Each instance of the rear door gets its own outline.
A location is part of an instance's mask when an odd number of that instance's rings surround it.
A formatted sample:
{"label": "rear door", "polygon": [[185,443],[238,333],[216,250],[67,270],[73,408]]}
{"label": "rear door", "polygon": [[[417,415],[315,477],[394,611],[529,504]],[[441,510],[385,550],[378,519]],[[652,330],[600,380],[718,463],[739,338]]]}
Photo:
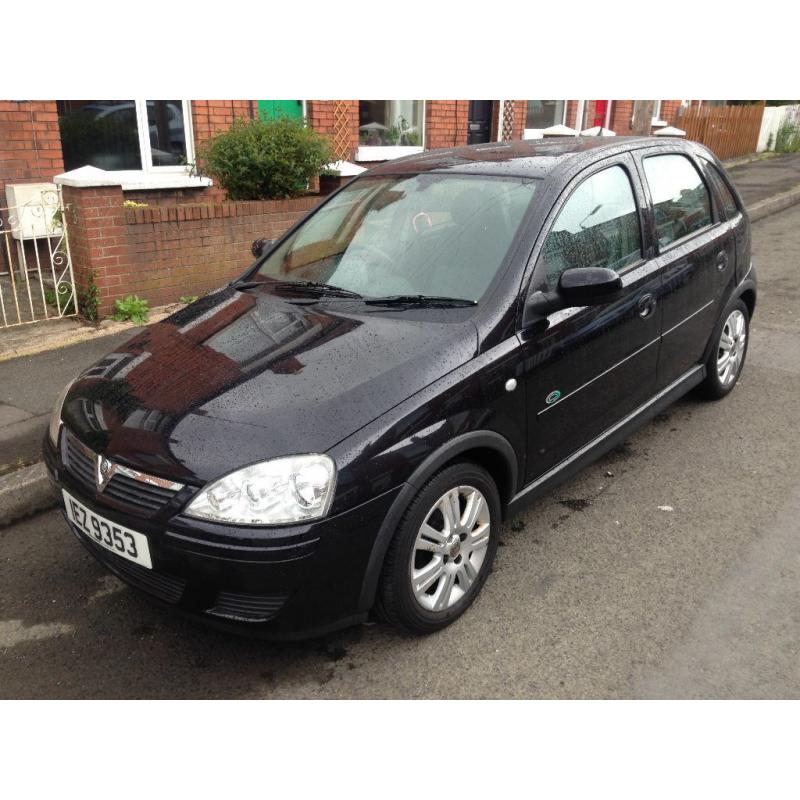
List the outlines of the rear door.
{"label": "rear door", "polygon": [[662,315],[662,338],[658,368],[657,389],[667,386],[700,361],[718,315],[725,275],[732,275],[735,268],[730,250],[730,232],[714,214],[708,179],[699,166],[686,152],[655,149],[636,152],[636,156],[650,204],[651,228],[654,232],[655,262],[663,276]]}
{"label": "rear door", "polygon": [[627,153],[598,162],[574,178],[560,197],[545,224],[546,237],[538,254],[530,291],[554,290],[564,269],[600,266],[616,269],[625,285],[621,298],[606,305],[563,309],[549,315],[547,329],[542,332],[522,331],[528,417],[528,452],[526,482],[534,480],[646,401],[654,392],[661,322],[659,300],[661,278],[656,264],[646,259],[642,224],[643,196],[634,163]]}
{"label": "rear door", "polygon": [[739,259],[747,249],[747,228],[742,210],[736,197],[727,179],[712,161],[702,158],[700,162],[704,168],[714,192],[717,218],[721,221],[726,233],[725,246],[727,257],[726,269],[719,274],[718,278],[722,288],[723,296],[727,296],[727,290],[729,286],[736,283],[750,264],[742,264]]}

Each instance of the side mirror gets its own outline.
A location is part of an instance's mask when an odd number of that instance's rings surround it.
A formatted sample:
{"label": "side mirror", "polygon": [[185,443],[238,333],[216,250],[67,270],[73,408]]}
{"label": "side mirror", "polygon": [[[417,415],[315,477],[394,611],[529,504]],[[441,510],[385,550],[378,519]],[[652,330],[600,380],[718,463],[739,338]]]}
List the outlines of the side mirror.
{"label": "side mirror", "polygon": [[274,244],[274,240],[270,239],[261,238],[254,241],[251,246],[251,251],[254,257],[258,258]]}
{"label": "side mirror", "polygon": [[561,275],[557,290],[550,292],[536,292],[529,298],[524,311],[523,326],[529,327],[541,322],[547,315],[564,308],[600,305],[614,301],[620,296],[623,286],[622,281],[618,274],[611,269],[596,267],[566,269]]}
{"label": "side mirror", "polygon": [[558,293],[564,301],[563,308],[605,304],[618,298],[623,288],[622,281],[618,274],[611,269],[598,267],[587,267],[567,269],[561,274],[558,286]]}

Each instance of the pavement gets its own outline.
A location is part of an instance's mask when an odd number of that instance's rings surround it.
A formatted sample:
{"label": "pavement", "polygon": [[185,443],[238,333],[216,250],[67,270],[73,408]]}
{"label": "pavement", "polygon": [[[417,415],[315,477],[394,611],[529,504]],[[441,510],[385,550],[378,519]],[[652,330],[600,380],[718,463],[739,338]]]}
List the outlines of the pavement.
{"label": "pavement", "polygon": [[755,204],[777,194],[780,194],[800,185],[800,156],[796,154],[775,154],[770,157],[727,168],[728,173],[736,185],[743,199],[745,206],[749,208]]}
{"label": "pavement", "polygon": [[41,442],[48,425],[50,412],[59,393],[68,382],[118,345],[126,341],[142,329],[129,327],[119,333],[98,337],[76,344],[47,351],[38,355],[21,357],[0,362],[0,476],[40,459]]}
{"label": "pavement", "polygon": [[68,532],[59,510],[52,510],[0,530],[0,697],[18,698],[800,698],[800,441],[800,289],[796,268],[800,242],[800,204],[754,224],[754,255],[760,290],[747,361],[740,383],[727,399],[711,404],[690,396],[678,402],[602,460],[503,526],[495,568],[475,606],[449,629],[427,638],[411,638],[382,625],[364,625],[308,643],[279,644],[248,640],[201,627],[155,607],[104,571]]}

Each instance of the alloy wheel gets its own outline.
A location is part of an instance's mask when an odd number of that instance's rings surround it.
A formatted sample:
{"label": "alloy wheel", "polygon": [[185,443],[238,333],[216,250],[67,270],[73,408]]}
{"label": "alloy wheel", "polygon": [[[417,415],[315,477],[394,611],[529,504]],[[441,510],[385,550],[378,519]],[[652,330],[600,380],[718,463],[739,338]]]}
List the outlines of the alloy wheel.
{"label": "alloy wheel", "polygon": [[723,387],[728,387],[736,380],[744,355],[747,332],[745,317],[741,310],[736,309],[727,317],[720,336],[717,355],[717,370],[720,382]]}
{"label": "alloy wheel", "polygon": [[444,611],[459,601],[468,591],[478,577],[483,566],[491,534],[491,523],[489,506],[483,494],[474,486],[458,486],[443,494],[430,509],[416,536],[410,559],[409,572],[413,595],[420,606],[429,611]]}

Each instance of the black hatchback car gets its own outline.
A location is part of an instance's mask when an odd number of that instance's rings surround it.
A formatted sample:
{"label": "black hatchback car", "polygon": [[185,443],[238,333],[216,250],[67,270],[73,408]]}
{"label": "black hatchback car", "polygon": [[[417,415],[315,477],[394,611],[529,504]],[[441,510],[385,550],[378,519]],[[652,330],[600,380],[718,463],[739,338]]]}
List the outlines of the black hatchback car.
{"label": "black hatchback car", "polygon": [[241,278],[147,329],[84,373],[66,389],[53,414],[44,449],[49,470],[63,494],[65,516],[74,534],[108,568],[140,591],[204,620],[281,637],[313,635],[363,620],[372,612],[415,633],[430,633],[452,622],[472,604],[491,570],[502,521],[607,450],[695,386],[714,399],[730,393],[742,369],[756,296],[748,218],[736,191],[713,154],[695,143],[647,138],[578,139],[485,145],[433,152],[384,164],[344,186],[264,252]]}

